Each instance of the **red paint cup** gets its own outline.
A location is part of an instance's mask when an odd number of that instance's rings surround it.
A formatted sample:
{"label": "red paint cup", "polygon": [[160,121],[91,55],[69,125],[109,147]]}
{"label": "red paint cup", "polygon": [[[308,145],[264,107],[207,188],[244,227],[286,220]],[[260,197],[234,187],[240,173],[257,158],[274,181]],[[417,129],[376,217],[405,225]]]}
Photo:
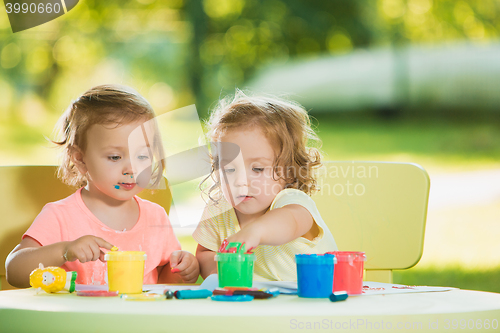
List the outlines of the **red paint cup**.
{"label": "red paint cup", "polygon": [[366,260],[366,256],[364,252],[344,251],[334,251],[332,252],[327,252],[335,255],[337,259],[334,272],[333,288],[333,292],[340,291],[346,291],[350,295],[362,294],[362,283],[364,263]]}

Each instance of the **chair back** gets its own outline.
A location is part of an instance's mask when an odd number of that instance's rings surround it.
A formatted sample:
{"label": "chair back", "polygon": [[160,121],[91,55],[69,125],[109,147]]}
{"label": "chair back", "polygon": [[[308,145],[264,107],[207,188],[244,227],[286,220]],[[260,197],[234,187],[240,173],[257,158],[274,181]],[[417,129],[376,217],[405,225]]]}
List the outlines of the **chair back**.
{"label": "chair back", "polygon": [[430,184],[427,172],[419,165],[407,163],[341,161],[343,162],[325,162],[318,172],[317,180],[321,190],[312,196],[320,212],[335,239],[340,251],[364,251],[368,259],[365,263],[365,280],[392,283],[392,270],[409,268],[417,264],[423,252],[424,235]]}
{"label": "chair back", "polygon": [[[0,221],[0,290],[12,288],[5,280],[5,260],[14,247],[21,241],[21,237],[39,213],[45,204],[65,198],[75,192],[75,188],[66,185],[57,178],[57,166],[0,166],[0,210],[1,214]],[[171,201],[170,190],[145,190],[140,193],[140,197],[159,204],[169,213]]]}

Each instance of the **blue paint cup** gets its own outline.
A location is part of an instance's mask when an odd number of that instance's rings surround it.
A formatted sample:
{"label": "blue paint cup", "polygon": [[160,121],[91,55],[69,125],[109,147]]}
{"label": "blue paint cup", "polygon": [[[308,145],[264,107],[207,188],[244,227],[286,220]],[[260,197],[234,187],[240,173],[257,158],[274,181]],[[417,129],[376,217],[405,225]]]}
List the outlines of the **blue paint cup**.
{"label": "blue paint cup", "polygon": [[334,271],[334,266],[336,262],[336,257],[332,254],[296,254],[295,256],[297,268],[298,292],[298,297],[315,298],[327,298],[332,294],[332,290]]}

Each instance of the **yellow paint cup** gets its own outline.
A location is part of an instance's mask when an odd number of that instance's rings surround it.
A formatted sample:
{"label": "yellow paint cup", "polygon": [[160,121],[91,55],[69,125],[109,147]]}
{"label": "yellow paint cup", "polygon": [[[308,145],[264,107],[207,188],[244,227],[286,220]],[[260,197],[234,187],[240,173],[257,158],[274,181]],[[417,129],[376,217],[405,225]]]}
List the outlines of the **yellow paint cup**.
{"label": "yellow paint cup", "polygon": [[107,264],[109,291],[117,291],[121,294],[125,294],[142,293],[144,270],[144,264],[147,256],[146,256],[145,252],[135,251],[111,251],[106,254],[104,258]]}

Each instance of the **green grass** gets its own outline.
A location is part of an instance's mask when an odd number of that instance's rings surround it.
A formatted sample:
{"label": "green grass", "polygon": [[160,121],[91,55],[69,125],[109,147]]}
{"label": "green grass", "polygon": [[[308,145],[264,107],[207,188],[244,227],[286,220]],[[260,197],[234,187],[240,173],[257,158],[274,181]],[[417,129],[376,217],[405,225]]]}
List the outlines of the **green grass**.
{"label": "green grass", "polygon": [[402,271],[395,271],[393,275],[393,280],[395,284],[414,285],[441,286],[453,287],[463,289],[485,291],[500,293],[500,267],[486,269],[468,270],[460,266],[448,267],[444,268],[433,267],[419,268],[414,268]]}
{"label": "green grass", "polygon": [[316,131],[324,143],[322,148],[326,160],[380,160],[418,163],[428,170],[434,171],[456,171],[497,167],[500,166],[500,119],[494,115],[472,118],[434,117],[427,115],[419,117],[402,117],[394,119],[383,118],[365,114],[351,115],[325,115],[319,114],[313,123],[317,125]]}
{"label": "green grass", "polygon": [[[428,170],[451,171],[500,167],[500,115],[476,115],[469,117],[462,115],[433,116],[429,114],[397,117],[388,119],[371,114],[359,113],[346,113],[344,114],[317,114],[313,120],[318,134],[323,142],[322,150],[326,160],[380,160],[418,163]],[[47,125],[36,127],[25,125],[18,122],[0,123],[0,157],[9,164],[9,160],[14,160],[16,164],[57,164],[55,150],[46,148],[52,145],[43,138],[43,135],[51,136],[52,128]],[[192,138],[192,131],[183,131],[188,135]],[[181,137],[178,142],[183,142]]]}

